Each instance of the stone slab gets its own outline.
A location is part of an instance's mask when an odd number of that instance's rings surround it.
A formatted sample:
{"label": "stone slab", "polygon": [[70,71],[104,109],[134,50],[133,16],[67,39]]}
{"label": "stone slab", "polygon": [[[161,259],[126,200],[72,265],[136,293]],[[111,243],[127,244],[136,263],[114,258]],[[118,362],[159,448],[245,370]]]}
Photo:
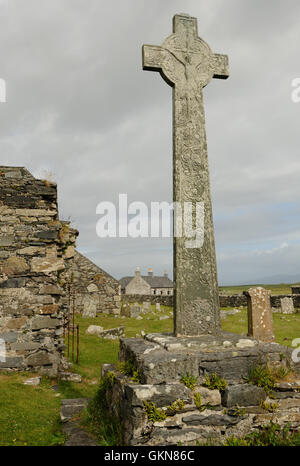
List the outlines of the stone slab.
{"label": "stone slab", "polygon": [[222,404],[227,407],[233,407],[237,405],[241,407],[248,406],[255,406],[260,405],[261,402],[265,400],[267,396],[264,390],[260,387],[255,386],[250,384],[239,384],[227,387],[222,394]]}
{"label": "stone slab", "polygon": [[62,422],[65,422],[71,419],[75,416],[79,414],[84,409],[85,409],[88,403],[88,399],[84,398],[80,398],[76,399],[66,399],[62,400],[62,404],[61,408],[60,417]]}
{"label": "stone slab", "polygon": [[125,396],[131,405],[135,407],[144,407],[143,401],[153,402],[158,407],[165,407],[169,406],[178,399],[182,400],[187,403],[192,403],[192,391],[182,384],[147,385],[128,384],[125,387]]}
{"label": "stone slab", "polygon": [[4,361],[0,361],[0,368],[18,368],[22,367],[23,359],[22,357],[6,357],[6,360]]}

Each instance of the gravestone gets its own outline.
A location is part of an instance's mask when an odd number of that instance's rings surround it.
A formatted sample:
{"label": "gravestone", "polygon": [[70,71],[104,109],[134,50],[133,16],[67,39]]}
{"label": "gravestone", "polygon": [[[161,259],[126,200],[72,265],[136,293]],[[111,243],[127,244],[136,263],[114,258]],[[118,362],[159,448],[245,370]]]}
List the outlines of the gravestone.
{"label": "gravestone", "polygon": [[134,305],[130,306],[130,316],[131,318],[135,318],[139,316],[141,312],[141,308],[136,302]]}
{"label": "gravestone", "polygon": [[286,298],[281,298],[280,303],[281,301],[281,312],[284,314],[294,314],[295,312],[293,301],[293,299],[288,297],[284,297]]}
{"label": "gravestone", "polygon": [[174,237],[174,279],[175,283],[174,296],[174,325],[175,335],[191,335],[218,334],[220,330],[220,317],[215,247],[211,200],[203,99],[202,89],[214,78],[225,79],[229,77],[227,56],[213,53],[207,43],[198,37],[196,18],[184,14],[180,14],[173,17],[173,34],[168,37],[161,46],[143,45],[143,66],[144,70],[159,71],[165,80],[173,89],[173,184],[174,202],[180,203],[182,210],[185,202],[202,203],[204,208],[204,243],[199,247],[191,247],[186,231],[182,237]]}
{"label": "gravestone", "polygon": [[94,318],[96,317],[97,309],[96,302],[94,297],[89,295],[85,295],[83,298],[83,306],[82,317],[87,318]]}
{"label": "gravestone", "polygon": [[128,318],[136,318],[140,315],[141,311],[141,307],[136,303],[133,305],[131,305],[124,303],[121,310],[121,316],[124,316]]}
{"label": "gravestone", "polygon": [[255,287],[257,288],[252,288],[243,293],[247,296],[248,304],[248,335],[257,339],[261,341],[268,342],[272,342],[276,339],[274,338],[273,325],[271,302],[271,292],[261,287]]}
{"label": "gravestone", "polygon": [[147,301],[145,301],[144,303],[143,301],[142,312],[144,314],[146,314],[151,312],[151,303]]}

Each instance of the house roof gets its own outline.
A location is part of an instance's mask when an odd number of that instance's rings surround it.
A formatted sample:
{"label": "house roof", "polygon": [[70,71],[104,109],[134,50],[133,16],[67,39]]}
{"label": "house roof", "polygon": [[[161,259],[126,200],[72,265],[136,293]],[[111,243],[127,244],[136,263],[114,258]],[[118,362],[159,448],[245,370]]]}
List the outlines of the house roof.
{"label": "house roof", "polygon": [[[173,282],[169,277],[161,276],[151,276],[147,275],[145,276],[141,276],[150,286],[152,288],[172,288],[173,286]],[[120,279],[119,281],[123,289],[124,288],[125,288],[134,277],[128,277],[128,276]]]}
{"label": "house roof", "polygon": [[128,284],[133,278],[131,275],[131,277],[127,276],[122,278],[119,280],[119,284],[120,283],[122,288],[125,288]]}

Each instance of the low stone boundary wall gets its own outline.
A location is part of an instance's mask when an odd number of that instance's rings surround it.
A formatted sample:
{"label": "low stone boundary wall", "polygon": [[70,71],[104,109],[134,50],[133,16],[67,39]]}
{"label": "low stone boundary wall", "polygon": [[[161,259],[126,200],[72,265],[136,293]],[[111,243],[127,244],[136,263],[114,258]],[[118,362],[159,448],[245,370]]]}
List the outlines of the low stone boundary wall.
{"label": "low stone boundary wall", "polygon": [[220,307],[234,307],[247,306],[247,297],[242,294],[236,294],[234,295],[221,295],[219,296],[220,302]]}
{"label": "low stone boundary wall", "polygon": [[149,303],[154,304],[158,303],[162,305],[169,306],[173,306],[173,296],[153,295],[122,295],[120,300],[124,303],[133,303],[137,302],[137,303],[141,304],[144,302],[151,302]]}
{"label": "low stone boundary wall", "polygon": [[[160,303],[162,305],[173,306],[173,296],[139,295],[122,295],[121,299],[123,303],[134,303],[136,302],[140,304],[144,302],[149,302],[152,304]],[[236,294],[234,295],[220,295],[220,307],[231,307],[233,308],[243,306],[247,307],[247,297],[242,294]],[[275,308],[280,308],[281,304],[280,300],[285,297],[292,298],[295,308],[300,308],[300,294],[293,294],[288,295],[271,295],[271,306]]]}
{"label": "low stone boundary wall", "polygon": [[280,300],[283,298],[291,298],[293,299],[293,303],[295,308],[300,308],[300,295],[295,294],[291,294],[289,295],[275,295],[271,296],[271,303],[272,307],[276,308],[280,308],[281,306]]}
{"label": "low stone boundary wall", "polygon": [[[220,307],[234,307],[247,306],[247,297],[243,295],[237,294],[235,295],[220,295]],[[300,295],[294,294],[295,295],[289,294],[291,295],[271,295],[271,306],[274,308],[281,308],[281,299],[287,297],[293,299],[294,307],[296,308],[300,308]]]}

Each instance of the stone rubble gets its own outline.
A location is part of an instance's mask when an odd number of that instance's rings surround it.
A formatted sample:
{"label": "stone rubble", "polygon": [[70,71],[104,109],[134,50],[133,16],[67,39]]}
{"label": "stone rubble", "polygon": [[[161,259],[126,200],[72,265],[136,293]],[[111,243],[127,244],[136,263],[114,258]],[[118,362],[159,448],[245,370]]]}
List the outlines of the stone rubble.
{"label": "stone rubble", "polygon": [[36,377],[28,379],[23,382],[24,385],[36,386],[40,385],[41,381],[41,377]]}

